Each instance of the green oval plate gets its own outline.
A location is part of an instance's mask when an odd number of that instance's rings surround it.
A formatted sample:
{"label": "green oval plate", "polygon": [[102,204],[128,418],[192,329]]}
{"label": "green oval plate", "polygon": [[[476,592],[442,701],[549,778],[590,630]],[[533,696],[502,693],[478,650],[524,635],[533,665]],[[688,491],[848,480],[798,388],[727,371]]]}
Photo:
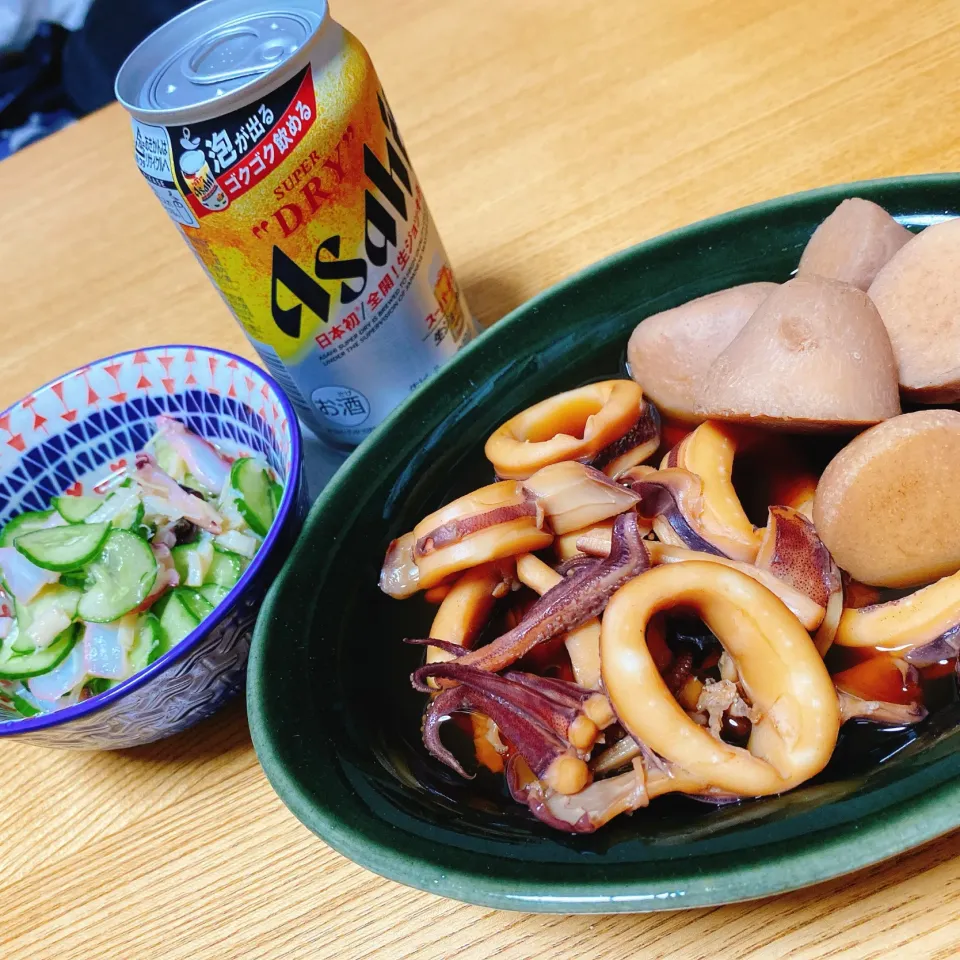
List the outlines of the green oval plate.
{"label": "green oval plate", "polygon": [[873,198],[915,229],[956,213],[960,204],[960,175],[942,175],[842,185],[763,203],[687,227],[614,255],[539,295],[486,332],[406,401],[355,453],[316,501],[301,537],[267,599],[256,629],[249,665],[248,708],[255,750],[273,786],[298,819],[341,853],[379,874],[424,890],[473,903],[529,911],[574,912],[643,911],[720,904],[790,890],[851,871],[886,858],[960,825],[960,757],[956,709],[949,707],[915,731],[865,739],[850,735],[824,775],[792,793],[718,810],[685,798],[665,798],[588,836],[568,836],[549,830],[503,796],[497,778],[467,782],[427,757],[418,737],[422,700],[406,680],[422,654],[400,642],[403,636],[426,636],[432,612],[419,598],[401,603],[381,595],[376,584],[386,543],[442,503],[492,478],[481,451],[486,436],[508,416],[539,399],[590,380],[620,375],[628,334],[642,318],[733,283],[788,279],[812,230],[846,196]]}

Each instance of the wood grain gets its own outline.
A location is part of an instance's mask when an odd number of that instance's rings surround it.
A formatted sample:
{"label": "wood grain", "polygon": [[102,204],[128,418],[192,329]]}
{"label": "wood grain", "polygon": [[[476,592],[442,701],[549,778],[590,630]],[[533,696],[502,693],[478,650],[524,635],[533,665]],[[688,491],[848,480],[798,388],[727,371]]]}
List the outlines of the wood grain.
{"label": "wood grain", "polygon": [[[340,0],[333,11],[370,48],[451,256],[476,314],[489,323],[530,295],[609,252],[690,221],[764,198],[832,182],[960,168],[960,105],[953,82],[960,57],[959,0],[760,0],[641,2],[637,0]],[[692,958],[953,957],[960,951],[960,925],[953,908],[960,888],[960,833],[886,864],[810,890],[744,905],[649,916],[565,917],[503,913],[445,901],[372,876],[339,857],[295,821],[272,792],[255,761],[240,702],[193,731],[150,747],[88,756],[5,744],[0,752],[0,936],[4,958],[75,960],[106,954],[129,960],[196,958],[531,958]],[[0,164],[3,284],[0,408],[67,368],[117,350],[158,342],[199,341],[253,354],[133,166],[125,114],[113,106]]]}

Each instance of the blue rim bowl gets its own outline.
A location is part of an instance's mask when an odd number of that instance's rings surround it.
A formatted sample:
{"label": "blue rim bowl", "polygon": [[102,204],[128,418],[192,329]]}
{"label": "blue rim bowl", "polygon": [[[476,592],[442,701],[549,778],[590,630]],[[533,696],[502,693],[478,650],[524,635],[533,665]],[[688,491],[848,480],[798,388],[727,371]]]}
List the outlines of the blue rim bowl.
{"label": "blue rim bowl", "polygon": [[115,749],[147,743],[183,730],[213,713],[243,687],[253,625],[265,596],[299,533],[307,505],[301,436],[295,412],[279,385],[259,367],[229,352],[201,346],[163,345],[119,353],[76,369],[44,385],[0,414],[0,527],[21,511],[48,508],[53,495],[79,493],[142,447],[152,433],[155,416],[166,412],[213,442],[227,442],[237,450],[262,455],[283,479],[284,491],[276,519],[259,551],[229,594],[194,631],[143,670],[105,692],[54,712],[21,719],[0,719],[0,736],[55,747],[78,749]]}

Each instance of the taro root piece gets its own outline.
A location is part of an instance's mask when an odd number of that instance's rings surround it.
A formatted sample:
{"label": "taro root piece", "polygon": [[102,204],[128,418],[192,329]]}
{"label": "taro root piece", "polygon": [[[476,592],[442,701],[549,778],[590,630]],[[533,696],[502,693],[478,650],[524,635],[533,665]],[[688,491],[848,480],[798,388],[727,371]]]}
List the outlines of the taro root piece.
{"label": "taro root piece", "polygon": [[466,653],[458,662],[490,671],[499,671],[513,663],[540,643],[572,630],[600,614],[611,596],[621,585],[648,568],[649,560],[635,511],[618,515],[614,523],[612,548],[609,557],[594,562],[548,589],[531,608],[519,624],[487,645]]}
{"label": "taro root piece", "polygon": [[608,380],[558,394],[528,408],[507,421],[488,438],[484,452],[500,477],[523,480],[547,465],[567,460],[591,461],[630,432],[641,419],[643,395],[640,387],[630,380]]}
{"label": "taro root piece", "polygon": [[[748,796],[768,795],[790,789],[818,773],[830,761],[841,722],[835,689],[816,647],[800,623],[772,593],[742,572],[714,563],[690,562],[656,567],[627,583],[608,601],[601,628],[602,681],[621,724],[634,739],[698,779],[726,793]],[[730,746],[693,721],[670,694],[644,642],[647,623],[656,612],[672,607],[696,610],[733,660],[755,712],[748,749]]]}
{"label": "taro root piece", "polygon": [[817,277],[797,278],[780,286],[763,303],[706,374],[697,397],[696,410],[702,417],[764,424],[794,431],[831,430],[868,426],[900,413],[896,362],[887,332],[874,305],[865,293],[849,285]]}
{"label": "taro root piece", "polygon": [[745,543],[739,531],[730,529],[715,521],[716,511],[711,516],[706,507],[703,484],[699,476],[678,468],[666,468],[655,472],[645,471],[639,474],[632,470],[624,474],[620,481],[628,484],[641,497],[637,510],[642,520],[652,522],[654,532],[661,541],[678,546],[752,563],[756,555],[759,538],[756,545]]}
{"label": "taro root piece", "polygon": [[813,517],[818,533],[840,567],[861,583],[875,586],[908,587],[929,583],[960,569],[960,501],[955,492],[960,465],[960,413],[949,410],[927,410],[902,415],[870,429],[851,441],[828,465],[818,484]]}
{"label": "taro root piece", "polygon": [[634,330],[628,343],[627,357],[630,374],[662,413],[680,421],[693,422],[703,419],[695,411],[695,395],[705,374],[715,359],[730,343],[760,305],[778,285],[773,283],[759,282],[737,286],[716,292],[646,318]]}
{"label": "taro root piece", "polygon": [[869,288],[880,270],[914,235],[902,226],[879,205],[860,198],[851,198],[845,200],[817,227],[802,254],[797,273],[801,277],[813,275],[846,283],[865,291]]}
{"label": "taro root piece", "polygon": [[953,402],[960,399],[960,281],[960,218],[929,226],[898,251],[880,271],[868,291],[888,331],[898,366],[901,390],[910,398],[922,402]]}
{"label": "taro root piece", "polygon": [[707,421],[699,426],[666,455],[661,467],[684,469],[698,476],[702,484],[703,501],[701,522],[742,545],[738,559],[752,560],[760,544],[761,536],[746,515],[731,481],[735,456],[744,431],[732,425]]}
{"label": "taro root piece", "polygon": [[454,574],[479,564],[550,546],[553,540],[552,531],[543,522],[542,511],[527,497],[519,484],[513,481],[503,481],[480,488],[446,505],[420,521],[412,532],[392,542],[388,548],[380,578],[380,589],[400,600],[416,592],[434,587]]}
{"label": "taro root piece", "polygon": [[909,662],[924,665],[955,657],[960,649],[960,573],[956,573],[900,599],[858,608],[846,608],[842,613],[835,641],[839,646],[876,648],[902,652],[901,656]]}
{"label": "taro root piece", "polygon": [[580,529],[610,518],[633,508],[639,498],[632,490],[615,482],[599,470],[575,461],[565,461],[542,468],[520,484],[525,496],[536,504],[546,518],[552,531],[558,535]]}

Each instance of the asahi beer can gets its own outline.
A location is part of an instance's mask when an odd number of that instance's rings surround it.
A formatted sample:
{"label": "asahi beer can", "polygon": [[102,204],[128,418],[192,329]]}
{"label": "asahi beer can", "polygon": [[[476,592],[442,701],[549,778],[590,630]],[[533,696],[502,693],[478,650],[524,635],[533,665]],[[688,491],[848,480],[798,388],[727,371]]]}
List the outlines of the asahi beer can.
{"label": "asahi beer can", "polygon": [[288,393],[303,421],[328,441],[345,448],[359,443],[400,401],[475,335],[475,327],[447,259],[392,113],[368,55],[360,42],[331,18],[323,0],[205,0],[162,26],[135,49],[117,74],[116,96],[132,115],[136,164],[237,318],[268,369]]}

